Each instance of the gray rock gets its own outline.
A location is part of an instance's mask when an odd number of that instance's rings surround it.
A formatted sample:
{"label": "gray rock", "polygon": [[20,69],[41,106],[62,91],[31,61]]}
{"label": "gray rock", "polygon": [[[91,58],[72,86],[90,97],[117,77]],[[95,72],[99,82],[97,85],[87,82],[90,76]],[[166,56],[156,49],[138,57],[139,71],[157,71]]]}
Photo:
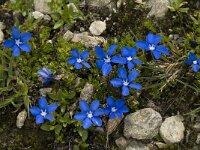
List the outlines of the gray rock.
{"label": "gray rock", "polygon": [[43,19],[46,21],[51,21],[51,17],[48,15],[44,15]]}
{"label": "gray rock", "polygon": [[200,131],[200,122],[196,122],[193,126],[193,127],[196,131]]}
{"label": "gray rock", "polygon": [[42,19],[44,16],[44,14],[38,11],[34,11],[33,13],[32,11],[32,17],[33,15],[34,19]]}
{"label": "gray rock", "polygon": [[0,22],[0,30],[4,30],[6,27],[4,23],[2,22]]}
{"label": "gray rock", "polygon": [[166,118],[164,122],[162,124],[160,128],[160,134],[162,138],[167,144],[171,144],[180,142],[184,138],[184,134],[185,128],[183,123],[182,122],[183,118],[180,116],[171,116],[173,117]]}
{"label": "gray rock", "polygon": [[119,149],[122,150],[126,149],[127,145],[127,142],[125,138],[123,137],[121,137],[117,139],[116,138],[115,142]]}
{"label": "gray rock", "polygon": [[166,14],[168,10],[169,2],[168,0],[148,0],[147,4],[150,5],[151,9],[147,16],[148,17],[163,18]]}
{"label": "gray rock", "polygon": [[41,96],[47,97],[46,96],[47,94],[52,92],[52,88],[43,88],[39,90]]}
{"label": "gray rock", "polygon": [[116,9],[116,5],[114,1],[112,0],[85,0],[84,4],[83,2],[82,5],[86,5],[90,7],[92,7],[105,8],[105,7],[109,9],[111,11],[113,11],[113,9]]}
{"label": "gray rock", "polygon": [[0,28],[0,44],[3,42],[4,38],[4,34]]}
{"label": "gray rock", "polygon": [[124,135],[127,137],[131,137],[137,139],[151,139],[158,134],[159,127],[161,126],[162,122],[162,118],[160,114],[154,110],[150,108],[146,108],[136,111],[138,112],[132,113],[127,116],[126,117],[124,121]]}
{"label": "gray rock", "polygon": [[94,90],[94,86],[92,84],[86,83],[84,87],[81,92],[80,97],[81,100],[86,100],[88,102],[92,101],[91,100],[92,95]]}
{"label": "gray rock", "polygon": [[200,133],[198,133],[196,143],[199,144],[200,144]]}
{"label": "gray rock", "polygon": [[69,30],[64,34],[63,38],[67,40],[68,41],[69,41],[73,38],[74,34]]}
{"label": "gray rock", "polygon": [[134,140],[130,140],[128,146],[127,145],[126,150],[149,150],[149,148],[144,144],[140,141]]}
{"label": "gray rock", "polygon": [[20,112],[17,117],[16,124],[17,127],[20,128],[25,125],[24,124],[24,123],[27,117],[27,113],[26,110],[24,110]]}
{"label": "gray rock", "polygon": [[92,22],[92,23],[89,28],[89,29],[91,33],[91,34],[96,35],[101,35],[106,29],[106,23],[102,21],[98,21],[100,20],[96,21]]}
{"label": "gray rock", "polygon": [[50,7],[48,5],[49,2],[51,2],[51,0],[34,0],[34,5],[35,11],[38,11],[45,14],[49,14],[51,11]]}

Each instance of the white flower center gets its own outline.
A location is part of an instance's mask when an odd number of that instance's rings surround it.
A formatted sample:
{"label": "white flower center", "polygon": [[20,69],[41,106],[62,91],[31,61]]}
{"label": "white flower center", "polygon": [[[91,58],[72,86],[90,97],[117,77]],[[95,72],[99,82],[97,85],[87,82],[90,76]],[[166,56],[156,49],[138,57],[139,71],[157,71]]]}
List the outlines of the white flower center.
{"label": "white flower center", "polygon": [[130,55],[128,58],[127,56],[127,60],[130,61],[133,59]]}
{"label": "white flower center", "polygon": [[129,83],[126,79],[124,82],[123,80],[123,85],[126,86],[130,85],[129,84]]}
{"label": "white flower center", "polygon": [[17,39],[19,40],[15,40],[16,45],[18,46],[23,43],[19,41],[21,40]]}
{"label": "white flower center", "polygon": [[116,112],[118,110],[114,107],[112,107],[111,110],[112,112]]}
{"label": "white flower center", "polygon": [[196,59],[194,62],[193,60],[193,64],[197,64],[197,63]]}
{"label": "white flower center", "polygon": [[107,57],[103,60],[108,63],[112,60],[111,59],[109,56],[105,56]]}
{"label": "white flower center", "polygon": [[77,62],[80,63],[82,62],[82,59],[81,58],[77,58]]}
{"label": "white flower center", "polygon": [[92,118],[93,116],[92,112],[90,111],[87,113],[88,117],[88,118]]}
{"label": "white flower center", "polygon": [[153,45],[149,44],[149,49],[151,50],[155,50],[155,45],[153,44],[151,44]]}
{"label": "white flower center", "polygon": [[43,111],[42,109],[40,115],[41,113],[41,116],[45,117],[47,115],[46,110]]}

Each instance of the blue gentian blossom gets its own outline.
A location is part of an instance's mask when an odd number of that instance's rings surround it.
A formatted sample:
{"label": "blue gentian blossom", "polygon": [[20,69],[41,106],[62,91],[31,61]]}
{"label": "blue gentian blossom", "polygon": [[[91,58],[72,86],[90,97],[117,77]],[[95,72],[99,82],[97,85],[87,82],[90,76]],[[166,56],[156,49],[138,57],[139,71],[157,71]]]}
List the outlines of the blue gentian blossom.
{"label": "blue gentian blossom", "polygon": [[107,53],[105,53],[103,49],[99,46],[96,46],[95,49],[96,56],[101,60],[96,60],[96,64],[99,70],[103,70],[102,71],[103,76],[107,76],[112,71],[112,67],[111,63],[115,63],[124,64],[124,59],[120,56],[113,56],[112,58],[112,55],[116,49],[117,49],[118,45],[114,44],[112,45],[108,48]]}
{"label": "blue gentian blossom", "polygon": [[92,124],[95,124],[97,126],[102,126],[102,121],[100,117],[100,116],[104,114],[104,110],[99,108],[98,109],[100,102],[99,104],[99,100],[95,100],[91,103],[91,107],[89,109],[88,103],[86,101],[82,100],[79,103],[81,111],[81,112],[78,113],[74,115],[74,118],[83,123],[83,128],[86,129],[92,126]]}
{"label": "blue gentian blossom", "polygon": [[137,77],[139,73],[139,71],[137,70],[132,70],[128,75],[127,77],[127,72],[125,68],[121,67],[118,70],[118,77],[120,78],[115,78],[110,81],[111,84],[115,87],[122,87],[122,95],[124,96],[128,96],[129,94],[129,88],[133,88],[138,90],[142,89],[142,86],[140,84],[133,82]]}
{"label": "blue gentian blossom", "polygon": [[44,85],[48,85],[54,78],[55,80],[55,75],[52,74],[51,70],[50,70],[46,68],[43,68],[36,73],[43,79],[43,83]]}
{"label": "blue gentian blossom", "polygon": [[120,99],[115,102],[111,96],[109,96],[107,100],[107,106],[104,110],[104,111],[107,116],[108,114],[110,119],[114,119],[115,117],[119,117],[117,118],[122,119],[123,115],[123,113],[125,113],[129,112],[129,111],[128,107],[124,105],[126,101],[124,99]]}
{"label": "blue gentian blossom", "polygon": [[36,117],[36,124],[40,124],[44,123],[44,119],[49,120],[47,121],[51,121],[55,118],[54,117],[51,113],[57,109],[58,105],[55,103],[48,105],[48,103],[45,97],[41,97],[39,100],[39,107],[35,106],[31,107],[30,110],[31,114]]}
{"label": "blue gentian blossom", "polygon": [[188,59],[185,60],[185,62],[187,65],[191,65],[193,70],[193,71],[198,72],[200,68],[199,64],[200,66],[200,58],[197,58],[195,54],[192,52],[190,52],[189,55]]}
{"label": "blue gentian blossom", "polygon": [[27,32],[25,32],[21,34],[20,33],[20,32],[17,27],[14,26],[12,29],[12,39],[9,39],[5,40],[4,45],[7,48],[12,48],[12,54],[15,58],[16,57],[20,55],[20,49],[25,52],[30,52],[31,50],[31,46],[28,44],[25,43],[28,42],[31,38],[32,37],[31,33]]}
{"label": "blue gentian blossom", "polygon": [[165,46],[161,45],[158,45],[159,43],[162,39],[162,37],[160,36],[154,35],[154,34],[150,32],[147,36],[146,39],[146,41],[137,41],[136,43],[137,47],[142,48],[140,49],[148,50],[152,53],[155,58],[155,59],[159,59],[161,58],[161,54],[168,55],[169,55],[169,51],[168,50]]}
{"label": "blue gentian blossom", "polygon": [[123,46],[121,51],[122,55],[125,59],[125,64],[127,64],[129,70],[132,70],[134,68],[134,64],[136,64],[141,65],[142,63],[142,61],[136,58],[134,58],[136,54],[136,47],[132,47],[129,49],[125,46]]}
{"label": "blue gentian blossom", "polygon": [[69,58],[68,61],[69,64],[74,65],[75,68],[77,69],[81,69],[83,64],[86,68],[90,68],[89,62],[88,64],[85,60],[88,58],[89,54],[89,51],[87,50],[83,51],[80,55],[77,49],[72,49],[72,57]]}

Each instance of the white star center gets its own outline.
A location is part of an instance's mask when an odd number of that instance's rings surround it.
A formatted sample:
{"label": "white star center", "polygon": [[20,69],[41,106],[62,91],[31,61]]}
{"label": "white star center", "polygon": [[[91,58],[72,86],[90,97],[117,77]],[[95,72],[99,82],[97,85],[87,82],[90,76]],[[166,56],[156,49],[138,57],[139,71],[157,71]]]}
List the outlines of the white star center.
{"label": "white star center", "polygon": [[130,55],[128,58],[127,56],[127,60],[130,61],[133,59]]}
{"label": "white star center", "polygon": [[81,58],[77,58],[77,62],[80,63],[82,62],[82,59]]}
{"label": "white star center", "polygon": [[23,43],[19,41],[21,40],[17,39],[19,40],[15,40],[15,44],[18,46]]}
{"label": "white star center", "polygon": [[193,64],[197,64],[197,63],[196,59],[194,62],[193,60]]}
{"label": "white star center", "polygon": [[126,86],[130,85],[129,84],[129,83],[126,79],[124,82],[123,80],[123,85]]}
{"label": "white star center", "polygon": [[46,110],[43,111],[42,109],[40,115],[41,113],[41,116],[45,117],[47,115]]}
{"label": "white star center", "polygon": [[92,112],[90,110],[87,114],[88,118],[92,118],[93,116]]}
{"label": "white star center", "polygon": [[111,59],[109,56],[105,56],[107,57],[103,60],[108,63],[112,60]]}
{"label": "white star center", "polygon": [[114,107],[112,107],[111,110],[112,112],[116,112],[118,110]]}
{"label": "white star center", "polygon": [[151,45],[150,43],[149,48],[151,50],[155,50],[155,45],[153,44]]}

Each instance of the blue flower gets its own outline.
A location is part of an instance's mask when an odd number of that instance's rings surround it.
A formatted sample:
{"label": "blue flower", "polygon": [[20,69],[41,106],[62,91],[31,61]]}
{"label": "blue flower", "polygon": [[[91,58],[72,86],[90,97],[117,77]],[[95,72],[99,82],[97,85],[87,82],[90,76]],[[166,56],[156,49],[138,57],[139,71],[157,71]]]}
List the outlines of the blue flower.
{"label": "blue flower", "polygon": [[40,124],[44,123],[44,119],[51,121],[55,118],[54,117],[51,113],[57,109],[58,105],[55,103],[48,105],[48,103],[46,99],[44,98],[46,97],[41,97],[39,100],[39,107],[35,106],[31,107],[30,110],[31,114],[36,117],[36,124]]}
{"label": "blue flower", "polygon": [[158,44],[162,39],[162,37],[160,36],[154,35],[154,34],[150,32],[147,36],[146,39],[146,41],[137,41],[136,44],[139,48],[146,50],[148,50],[152,53],[155,58],[155,59],[159,59],[161,58],[161,54],[168,55],[169,53],[168,49],[164,46],[162,45],[158,45]]}
{"label": "blue flower", "polygon": [[115,102],[111,96],[109,96],[107,100],[107,106],[104,110],[104,111],[107,116],[108,114],[110,119],[114,119],[116,116],[120,119],[122,119],[123,115],[123,113],[125,113],[129,112],[129,111],[128,107],[124,105],[126,101],[124,99],[120,99]]}
{"label": "blue flower", "polygon": [[128,96],[129,94],[129,88],[133,88],[138,90],[142,89],[142,86],[140,84],[136,83],[133,82],[133,79],[134,81],[137,77],[139,73],[139,71],[138,70],[134,70],[129,73],[128,78],[127,76],[127,72],[125,68],[121,67],[118,70],[118,77],[120,78],[115,78],[110,81],[111,84],[115,87],[122,87],[122,95],[124,96]]}
{"label": "blue flower", "polygon": [[124,64],[124,59],[120,56],[115,56],[111,57],[111,56],[117,48],[119,46],[115,44],[113,45],[111,45],[108,49],[106,54],[105,54],[103,49],[99,46],[96,46],[95,49],[96,56],[100,59],[102,60],[96,60],[96,64],[99,70],[103,70],[102,71],[103,76],[107,76],[112,71],[112,67],[111,62],[114,63]]}
{"label": "blue flower", "polygon": [[128,48],[124,46],[121,51],[122,55],[125,59],[125,64],[127,64],[129,70],[132,70],[134,67],[134,63],[140,65],[142,64],[142,61],[138,59],[134,58],[135,54],[136,56],[136,47],[131,47],[129,50]]}
{"label": "blue flower", "polygon": [[75,66],[76,69],[81,69],[82,67],[82,63],[85,67],[90,68],[90,65],[84,60],[87,59],[89,55],[89,51],[87,50],[83,51],[80,55],[77,49],[72,49],[72,58],[71,56],[68,60],[68,63]]}
{"label": "blue flower", "polygon": [[12,48],[12,54],[15,58],[16,57],[20,55],[20,49],[25,52],[30,52],[31,50],[31,46],[28,44],[25,43],[28,42],[31,38],[32,37],[31,33],[27,32],[25,32],[21,34],[20,33],[20,32],[17,27],[14,26],[12,29],[12,37],[14,38],[5,40],[4,45],[7,48]]}
{"label": "blue flower", "polygon": [[102,126],[102,121],[100,117],[98,117],[104,114],[104,113],[103,109],[99,109],[98,106],[99,108],[99,100],[94,100],[91,104],[91,105],[90,109],[86,101],[82,100],[79,103],[81,111],[81,112],[78,113],[74,115],[74,118],[83,123],[83,128],[86,129],[92,126],[92,123],[96,125],[97,126]]}
{"label": "blue flower", "polygon": [[55,75],[52,74],[51,70],[50,70],[46,68],[43,68],[36,73],[41,77],[42,77],[44,86],[45,85],[48,85],[54,78],[55,80]]}
{"label": "blue flower", "polygon": [[192,52],[190,52],[189,55],[188,59],[185,60],[185,62],[187,65],[191,65],[193,69],[193,71],[198,72],[200,68],[199,64],[200,66],[200,58],[197,59],[194,53]]}

